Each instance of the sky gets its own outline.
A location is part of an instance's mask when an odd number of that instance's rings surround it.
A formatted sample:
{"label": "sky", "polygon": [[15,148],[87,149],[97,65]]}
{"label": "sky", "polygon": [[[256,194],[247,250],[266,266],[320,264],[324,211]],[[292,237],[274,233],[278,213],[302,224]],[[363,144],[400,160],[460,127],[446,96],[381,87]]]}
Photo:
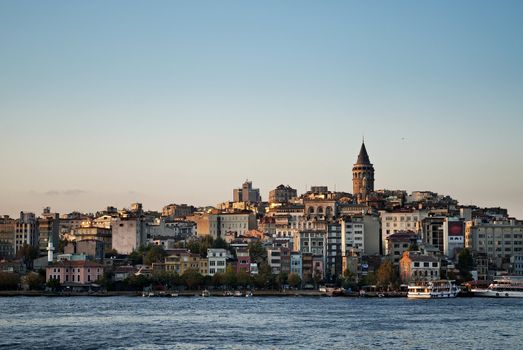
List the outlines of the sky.
{"label": "sky", "polygon": [[279,184],[291,185],[301,193],[312,185],[326,185],[333,190],[352,192],[352,171],[363,137],[374,168],[376,189],[429,190],[454,197],[462,204],[505,207],[510,214],[523,220],[523,39],[523,1],[158,1],[0,1],[0,213],[15,216],[21,210],[41,213],[45,205],[60,213],[75,211],[93,212],[109,206],[128,207],[131,202],[141,202],[147,210],[159,210],[168,203],[212,205],[232,199],[232,191],[249,178],[265,198]]}

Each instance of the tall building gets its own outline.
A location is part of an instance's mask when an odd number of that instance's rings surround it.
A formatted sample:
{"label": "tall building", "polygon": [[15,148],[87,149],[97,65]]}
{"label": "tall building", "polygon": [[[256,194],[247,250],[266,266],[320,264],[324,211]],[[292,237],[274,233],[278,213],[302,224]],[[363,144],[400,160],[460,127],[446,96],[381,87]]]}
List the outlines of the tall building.
{"label": "tall building", "polygon": [[3,216],[5,217],[0,217],[0,260],[7,258],[12,258],[14,255],[14,248],[15,234],[16,220],[12,219],[8,216]]}
{"label": "tall building", "polygon": [[353,194],[358,203],[365,201],[368,195],[369,194],[374,191],[374,168],[370,161],[369,157],[366,150],[364,142],[363,142],[356,162],[353,167]]}
{"label": "tall building", "polygon": [[273,190],[269,192],[269,203],[287,203],[293,198],[297,197],[297,190],[289,186],[285,186],[281,184]]}
{"label": "tall building", "polygon": [[261,202],[260,190],[252,188],[252,181],[246,181],[242,184],[242,188],[236,189],[233,190],[233,202],[244,202],[257,203]]}
{"label": "tall building", "polygon": [[20,212],[20,219],[16,220],[15,233],[15,241],[14,252],[15,254],[26,244],[37,248],[38,242],[38,234],[36,217],[34,213]]}
{"label": "tall building", "polygon": [[41,217],[37,219],[38,225],[38,246],[41,254],[47,254],[47,249],[49,241],[53,244],[54,247],[58,247],[59,243],[60,221],[58,213],[51,213],[50,207],[45,207],[41,216]]}

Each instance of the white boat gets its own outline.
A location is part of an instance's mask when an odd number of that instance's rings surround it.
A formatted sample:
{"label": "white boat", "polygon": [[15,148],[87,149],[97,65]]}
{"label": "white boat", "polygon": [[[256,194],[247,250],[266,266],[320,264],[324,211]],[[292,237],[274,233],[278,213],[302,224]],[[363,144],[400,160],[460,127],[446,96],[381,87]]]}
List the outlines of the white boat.
{"label": "white boat", "polygon": [[460,290],[458,286],[451,280],[438,280],[434,281],[431,281],[418,284],[412,284],[408,286],[407,298],[420,299],[445,298],[451,298],[455,297],[459,294]]}
{"label": "white boat", "polygon": [[202,297],[208,297],[210,296],[210,292],[207,290],[203,290],[201,294]]}
{"label": "white boat", "polygon": [[519,298],[523,298],[523,276],[505,276],[494,279],[493,283],[489,285],[488,289],[471,289],[475,296],[488,297],[504,297]]}

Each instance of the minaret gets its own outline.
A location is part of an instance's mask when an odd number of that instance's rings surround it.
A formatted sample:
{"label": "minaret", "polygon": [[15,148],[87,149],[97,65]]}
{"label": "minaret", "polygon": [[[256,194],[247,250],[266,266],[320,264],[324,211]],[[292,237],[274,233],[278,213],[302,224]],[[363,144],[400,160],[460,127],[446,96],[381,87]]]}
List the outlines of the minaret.
{"label": "minaret", "polygon": [[47,249],[48,253],[48,263],[52,263],[54,258],[54,256],[53,252],[55,249],[51,240],[49,240]]}
{"label": "minaret", "polygon": [[374,191],[374,170],[373,166],[370,162],[369,156],[368,156],[365,145],[363,140],[361,147],[357,160],[353,167],[353,194],[358,203],[364,202],[367,198],[368,194]]}

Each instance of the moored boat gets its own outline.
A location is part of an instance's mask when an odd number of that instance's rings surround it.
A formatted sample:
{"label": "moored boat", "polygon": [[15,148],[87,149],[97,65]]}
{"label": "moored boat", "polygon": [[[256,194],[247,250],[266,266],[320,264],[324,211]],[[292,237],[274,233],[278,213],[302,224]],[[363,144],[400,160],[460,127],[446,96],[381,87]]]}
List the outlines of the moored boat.
{"label": "moored boat", "polygon": [[493,283],[489,285],[488,289],[472,289],[471,291],[475,296],[486,297],[500,297],[519,298],[523,298],[523,276],[502,276],[494,279]]}
{"label": "moored boat", "polygon": [[451,280],[435,280],[416,284],[412,284],[408,286],[407,298],[420,299],[445,298],[451,298],[455,297],[459,294],[460,290],[458,286]]}

